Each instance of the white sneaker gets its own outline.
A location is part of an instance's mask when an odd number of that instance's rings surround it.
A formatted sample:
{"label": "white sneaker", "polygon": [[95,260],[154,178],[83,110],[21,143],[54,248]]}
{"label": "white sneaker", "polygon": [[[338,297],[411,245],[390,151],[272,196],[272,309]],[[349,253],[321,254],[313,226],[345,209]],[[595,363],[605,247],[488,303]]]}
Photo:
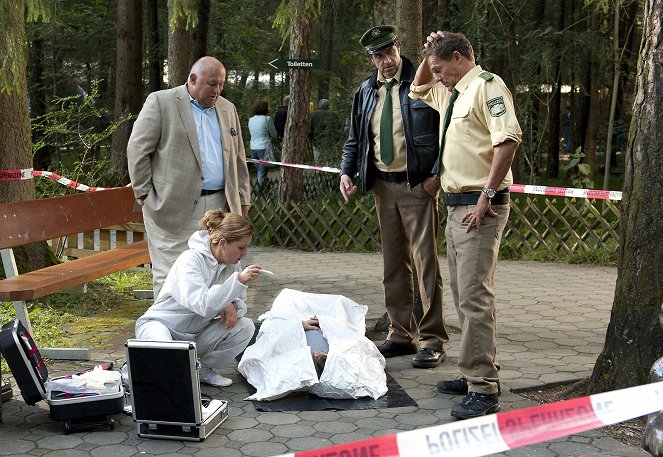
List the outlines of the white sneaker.
{"label": "white sneaker", "polygon": [[218,387],[223,387],[230,386],[234,382],[230,379],[220,375],[215,372],[212,368],[208,367],[201,367],[199,371],[199,376],[200,382],[210,385]]}

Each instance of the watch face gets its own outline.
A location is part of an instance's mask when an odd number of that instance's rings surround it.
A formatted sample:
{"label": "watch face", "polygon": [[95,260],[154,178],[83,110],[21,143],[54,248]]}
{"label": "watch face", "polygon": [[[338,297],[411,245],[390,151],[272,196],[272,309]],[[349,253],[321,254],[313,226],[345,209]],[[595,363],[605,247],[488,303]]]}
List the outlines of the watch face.
{"label": "watch face", "polygon": [[489,199],[491,199],[496,195],[496,191],[492,189],[485,189],[483,190],[486,195]]}

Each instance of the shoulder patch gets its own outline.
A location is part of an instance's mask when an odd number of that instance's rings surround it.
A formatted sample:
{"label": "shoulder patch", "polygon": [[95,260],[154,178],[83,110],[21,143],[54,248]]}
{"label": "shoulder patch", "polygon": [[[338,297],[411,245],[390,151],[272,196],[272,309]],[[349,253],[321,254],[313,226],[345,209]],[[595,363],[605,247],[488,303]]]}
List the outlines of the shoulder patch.
{"label": "shoulder patch", "polygon": [[490,100],[486,103],[489,111],[492,117],[498,117],[506,113],[506,106],[502,96],[500,96]]}
{"label": "shoulder patch", "polygon": [[483,72],[479,74],[479,78],[480,77],[485,80],[488,81],[492,80],[494,77],[495,76],[491,73],[487,71],[483,71]]}

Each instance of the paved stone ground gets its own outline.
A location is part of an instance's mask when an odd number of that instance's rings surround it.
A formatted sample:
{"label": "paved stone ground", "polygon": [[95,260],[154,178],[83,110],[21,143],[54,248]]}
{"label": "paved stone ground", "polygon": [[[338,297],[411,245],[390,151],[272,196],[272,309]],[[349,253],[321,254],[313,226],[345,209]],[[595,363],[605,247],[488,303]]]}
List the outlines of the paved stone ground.
{"label": "paved stone ground", "polygon": [[[434,385],[442,378],[456,378],[459,335],[457,318],[449,292],[445,288],[445,314],[451,330],[447,361],[435,369],[412,369],[407,356],[388,360],[387,370],[417,403],[418,407],[389,408],[376,410],[270,413],[260,412],[244,399],[248,394],[248,386],[232,366],[222,373],[236,380],[232,386],[219,390],[206,386],[202,389],[215,397],[230,401],[230,417],[211,437],[201,443],[142,439],[136,436],[136,425],[129,416],[117,415],[115,431],[101,429],[64,435],[62,425],[49,419],[46,405],[27,406],[18,395],[2,406],[4,423],[0,425],[0,455],[96,456],[171,455],[220,456],[268,456],[311,449],[452,422],[449,409],[461,398],[437,393]],[[499,350],[503,391],[500,399],[503,411],[532,406],[532,402],[514,393],[512,389],[532,388],[550,383],[580,379],[589,375],[603,343],[612,304],[616,277],[616,268],[579,265],[502,261],[498,265],[496,280]],[[381,279],[382,260],[380,254],[310,253],[279,249],[253,248],[244,263],[259,263],[276,274],[272,277],[265,276],[251,284],[249,291],[249,315],[255,319],[266,310],[281,289],[287,287],[308,292],[342,294],[369,307],[367,322],[375,322],[384,312]],[[493,455],[497,456],[576,457],[607,456],[622,457],[649,456],[645,451],[629,447],[596,431],[589,432]],[[130,336],[128,329],[108,329],[108,340],[114,342],[110,349],[93,349],[93,360],[124,362],[123,341]],[[49,367],[53,374],[72,372],[81,367],[74,362],[52,362]],[[446,259],[441,259],[447,285]]]}

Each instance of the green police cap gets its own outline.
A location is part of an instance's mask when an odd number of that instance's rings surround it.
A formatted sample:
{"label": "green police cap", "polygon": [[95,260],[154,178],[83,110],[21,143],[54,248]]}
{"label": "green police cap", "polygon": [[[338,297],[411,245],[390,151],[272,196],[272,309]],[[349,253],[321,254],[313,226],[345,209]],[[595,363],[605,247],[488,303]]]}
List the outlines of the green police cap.
{"label": "green police cap", "polygon": [[378,53],[392,46],[396,41],[396,27],[391,25],[381,25],[373,27],[363,34],[359,41],[360,45],[364,47],[366,51],[369,55]]}

